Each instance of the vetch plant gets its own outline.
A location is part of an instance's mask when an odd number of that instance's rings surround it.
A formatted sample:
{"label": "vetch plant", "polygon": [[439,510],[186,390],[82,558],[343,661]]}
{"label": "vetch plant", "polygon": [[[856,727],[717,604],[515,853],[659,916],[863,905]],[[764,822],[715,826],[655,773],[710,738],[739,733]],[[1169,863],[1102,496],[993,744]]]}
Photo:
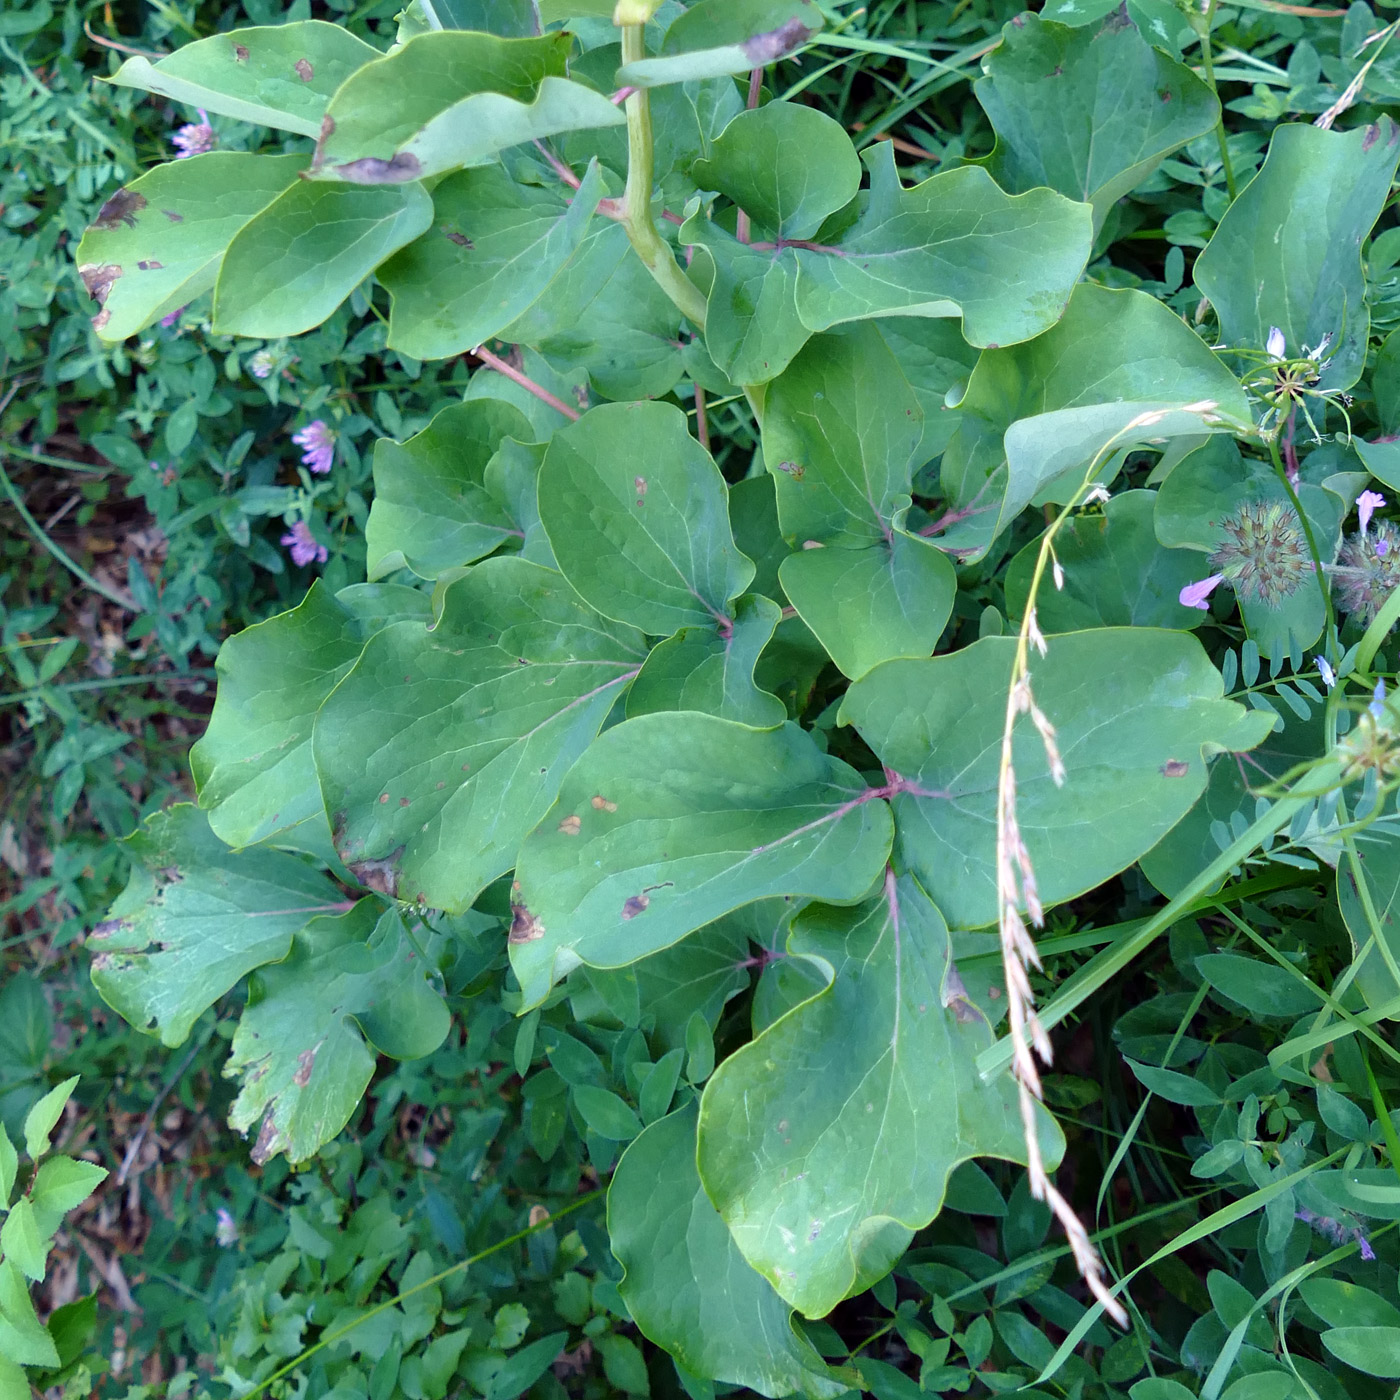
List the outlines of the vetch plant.
{"label": "vetch plant", "polygon": [[[1365,709],[1400,605],[1391,570],[1399,540],[1346,441],[1303,442],[1295,409],[1319,439],[1366,368],[1369,323],[1360,255],[1400,161],[1400,130],[1384,116],[1348,132],[1286,125],[1196,261],[1200,330],[1147,289],[1118,285],[1091,259],[1119,201],[1220,120],[1213,88],[1119,15],[1080,29],[1031,15],[1010,22],[976,91],[997,136],[994,153],[909,184],[888,141],[864,146],[777,78],[826,23],[810,0],[620,0],[611,30],[588,5],[491,6],[494,33],[454,26],[457,8],[414,0],[385,53],[322,20],[237,30],[122,65],[111,81],[281,132],[276,152],[209,151],[155,167],[110,196],[76,253],[100,336],[116,342],[208,294],[214,332],[269,340],[309,333],[352,297],[375,311],[404,363],[465,356],[475,373],[421,430],[377,442],[363,583],[313,582],[300,604],[224,644],[213,718],[190,756],[199,803],[161,811],[128,840],[132,883],[90,937],[95,985],[120,1014],[172,1047],[240,983],[249,989],[225,1072],[240,1083],[229,1121],[252,1138],[254,1161],[306,1161],[352,1121],[381,1055],[412,1063],[436,1052],[457,1016],[519,1019],[511,1060],[530,1097],[535,1149],[548,1162],[567,1123],[606,1176],[617,1305],[692,1378],[832,1398],[868,1376],[825,1357],[807,1326],[886,1278],[945,1204],[951,1174],[978,1156],[1026,1163],[1029,1197],[1051,1207],[1094,1302],[1063,1324],[1065,1352],[1106,1311],[1128,1320],[1084,1213],[1055,1181],[1065,1136],[1042,1098],[1055,1025],[1252,862],[1360,865],[1355,841],[1393,795],[1392,717]],[[1090,896],[1135,912],[1065,988],[1039,977],[1046,914]],[[1358,895],[1357,985],[1380,1007],[1392,952],[1373,905]],[[304,493],[322,489],[338,448],[330,411],[296,431]],[[328,554],[302,518],[281,539],[299,567]],[[617,1035],[610,1067],[568,1027]],[[1281,236],[1318,204],[1330,237]],[[1302,760],[1276,699],[1309,724]],[[1147,84],[1113,120],[1128,73]],[[990,1352],[968,1328],[968,1376]],[[1361,533],[1343,546],[1340,524],[1356,503]]]}

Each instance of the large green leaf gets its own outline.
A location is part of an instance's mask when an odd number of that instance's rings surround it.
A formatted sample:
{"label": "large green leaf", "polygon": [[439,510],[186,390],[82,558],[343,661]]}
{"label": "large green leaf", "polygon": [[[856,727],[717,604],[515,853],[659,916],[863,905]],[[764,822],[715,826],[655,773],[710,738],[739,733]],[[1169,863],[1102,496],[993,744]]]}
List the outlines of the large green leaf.
{"label": "large green leaf", "polygon": [[860,188],[861,166],[853,144],[838,121],[815,109],[782,100],[736,115],[714,142],[708,157],[697,161],[691,171],[700,187],[719,191],[750,215],[756,223],[781,239],[813,239],[826,218],[847,205]]}
{"label": "large green leaf", "polygon": [[526,1010],[544,999],[552,982],[582,962],[603,968],[627,965],[748,902],[783,893],[839,901],[860,899],[871,888],[889,851],[891,828],[888,810],[850,767],[822,753],[808,734],[791,725],[761,731],[708,715],[685,712],[644,715],[610,729],[593,744],[559,788],[558,801],[519,851],[511,957]]}
{"label": "large green leaf", "polygon": [[922,409],[876,326],[864,324],[811,340],[767,392],[763,424],[763,459],[775,482],[779,518],[783,534],[800,548],[808,542],[865,546],[889,540],[897,515],[909,504],[913,454],[922,436]]}
{"label": "large green leaf", "polygon": [[206,817],[191,805],[181,804],[155,814],[124,843],[135,866],[125,890],[89,937],[93,982],[103,999],[136,1027],[157,1033],[167,1047],[182,1044],[197,1018],[254,968],[285,958],[294,934],[315,914],[345,907],[329,879],[295,856],[263,848],[232,852],[210,832]]}
{"label": "large green leaf", "polygon": [[1302,123],[1277,126],[1263,167],[1226,212],[1209,244],[1195,262],[1194,281],[1216,310],[1224,343],[1262,353],[1272,327],[1282,330],[1288,355],[1296,357],[1331,337],[1319,383],[1327,389],[1349,389],[1364,370],[1369,320],[1360,248],[1384,206],[1400,156],[1400,128],[1389,117],[1342,133]]}
{"label": "large green leaf", "polygon": [[[1105,504],[1102,513],[1075,514],[1056,535],[1054,550],[1063,572],[1063,588],[1055,587],[1048,574],[1038,595],[1037,618],[1042,631],[1068,631],[1101,626],[1138,626],[1192,629],[1206,620],[1206,615],[1180,603],[1180,590],[1203,576],[1199,558],[1183,550],[1167,549],[1158,542],[1154,529],[1155,491],[1135,490],[1117,493]],[[1038,538],[1028,543],[1009,565],[1004,579],[1009,615],[1022,617],[1040,545]]]}
{"label": "large green leaf", "polygon": [[[1134,862],[1186,813],[1205,788],[1207,752],[1251,749],[1270,730],[1272,718],[1223,699],[1223,680],[1192,633],[1139,628],[1104,628],[1055,636],[1030,668],[1034,698],[1056,731],[1066,774],[1062,787],[1052,781],[1041,738],[1027,716],[1018,721],[1013,755],[1018,822],[1035,871],[1041,900],[1047,908],[1096,886]],[[974,928],[996,921],[996,814],[1001,739],[1015,643],[1012,638],[988,638],[946,657],[886,662],[852,685],[841,706],[840,719],[855,726],[886,767],[918,787],[894,796],[899,850],[954,928]]]}
{"label": "large green leaf", "polygon": [[400,183],[488,162],[503,149],[563,131],[623,124],[625,115],[603,95],[564,76],[572,36],[562,32],[539,37],[504,38],[476,31],[442,30],[420,34],[361,70],[336,93],[327,111],[327,126],[318,145],[314,173],[317,178],[367,184]]}
{"label": "large green leaf", "polygon": [[516,407],[498,400],[482,398],[451,406],[438,413],[426,428],[403,443],[381,437],[374,448],[374,498],[365,531],[368,575],[371,581],[406,567],[423,579],[435,579],[446,570],[475,562],[518,532],[507,505],[486,484],[486,469],[505,438],[528,442],[534,435],[528,421]]}
{"label": "large green leaf", "polygon": [[236,152],[213,152],[158,166],[109,197],[79,244],[76,259],[86,287],[102,306],[93,323],[103,340],[120,342],[214,287],[219,264],[232,238],[247,222],[293,184],[306,161],[299,155],[255,155]]}
{"label": "large green leaf", "polygon": [[780,572],[782,587],[796,609],[843,673],[854,679],[886,659],[931,655],[951,614],[957,589],[956,571],[945,555],[933,546],[895,526],[886,540],[860,550],[838,545],[799,551],[783,561]]}
{"label": "large green leaf", "polygon": [[[1092,232],[1091,209],[1045,189],[1009,196],[978,166],[941,173],[908,190],[902,186],[888,142],[871,146],[862,157],[870,173],[870,190],[861,197],[858,218],[832,241],[801,246],[740,244],[731,232],[696,215],[681,229],[681,241],[703,250],[709,266],[706,342],[717,365],[733,379],[765,381],[782,371],[810,333],[848,322],[883,316],[961,317],[963,333],[975,345],[1011,345],[1040,334],[1057,321],[1088,257]],[[780,191],[791,182],[775,180],[768,188],[768,202],[781,208]]]}
{"label": "large green leaf", "polygon": [[616,1168],[607,1198],[610,1246],[625,1270],[619,1288],[631,1316],[645,1336],[666,1349],[688,1372],[776,1397],[799,1393],[814,1400],[833,1400],[856,1384],[855,1378],[833,1372],[792,1324],[792,1310],[745,1260],[701,1184],[696,1165],[696,1107],[692,1105],[653,1124],[632,1142]]}
{"label": "large green leaf", "polygon": [[319,136],[328,100],[351,74],[381,56],[378,51],[339,25],[317,20],[301,20],[278,25],[229,31],[186,45],[153,64],[145,57],[129,57],[110,80],[114,84],[152,92],[195,108],[315,138]]}
{"label": "large green leaf", "polygon": [[[788,1302],[808,1316],[823,1316],[845,1297],[884,1277],[917,1231],[938,1215],[951,1169],[976,1154],[1024,1161],[1023,1136],[1014,1083],[1007,1074],[984,1083],[974,1060],[995,1038],[986,1017],[949,986],[953,970],[948,932],[940,913],[912,877],[890,874],[882,897],[854,909],[810,908],[797,916],[787,951],[815,962],[830,982],[827,988],[786,1015],[724,1062],[706,1087],[701,1107],[698,1152],[701,1179],[743,1255]],[[1064,1143],[1049,1115],[1040,1116],[1039,1129],[1047,1165],[1055,1165]]]}
{"label": "large green leaf", "polygon": [[512,179],[498,166],[462,171],[440,182],[433,191],[433,229],[387,261],[378,276],[392,298],[388,343],[392,347],[420,359],[442,358],[470,350],[502,332],[545,298],[551,306],[559,292],[559,278],[584,242],[603,187],[595,164],[570,201],[556,187],[528,186]]}
{"label": "large green leaf", "polygon": [[[943,458],[942,481],[950,506],[968,517],[939,536],[941,541],[967,555],[979,556],[1032,500],[1064,500],[1099,452],[1113,445],[1101,468],[1101,480],[1117,469],[1115,454],[1145,442],[1210,432],[1222,424],[1251,422],[1248,403],[1236,379],[1191,329],[1164,304],[1142,292],[1109,290],[1087,282],[1076,288],[1062,321],[1030,344],[983,352],[960,403],[961,421]],[[1129,425],[1148,413],[1163,415],[1129,430]],[[1187,405],[1215,404],[1209,415]]]}
{"label": "large green leaf", "polygon": [[313,918],[295,937],[286,959],[253,975],[247,1005],[234,1036],[224,1076],[242,1078],[242,1087],[230,1110],[230,1125],[243,1133],[261,1123],[251,1154],[258,1165],[280,1152],[293,1164],[308,1159],[343,1129],[373,1077],[375,1049],[399,1059],[416,1059],[433,1052],[446,1036],[451,1020],[441,996],[428,985],[429,969],[415,953],[397,912],[366,898],[342,916]]}
{"label": "large green leaf", "polygon": [[1046,22],[1033,13],[1016,17],[1003,30],[1002,42],[983,64],[987,76],[975,83],[975,94],[997,133],[997,145],[985,164],[1002,187],[1017,194],[1043,185],[1093,205],[1096,230],[1118,200],[1145,181],[1168,154],[1213,128],[1220,106],[1210,88],[1190,70],[1146,42],[1131,21],[1116,12],[1094,30]]}
{"label": "large green leaf", "polygon": [[617,84],[638,87],[651,87],[744,72],[770,64],[795,52],[823,27],[822,12],[812,0],[697,0],[668,27],[660,56],[636,61],[618,70]]}
{"label": "large green leaf", "polygon": [[1322,1345],[1337,1359],[1367,1375],[1389,1379],[1400,1379],[1400,1326],[1347,1326],[1324,1331],[1321,1336]]}
{"label": "large green leaf", "polygon": [[[312,759],[310,740],[315,712],[356,660],[368,635],[375,629],[359,608],[337,599],[319,579],[296,608],[253,626],[224,642],[216,664],[219,680],[217,699],[206,732],[191,750],[190,763],[201,805],[209,810],[209,824],[215,835],[236,848],[253,844],[322,814],[322,800]],[[428,612],[428,599],[407,589],[390,587],[373,590],[375,600],[405,611]]]}
{"label": "large green leaf", "polygon": [[863,157],[871,182],[857,222],[841,237],[837,252],[798,250],[800,314],[807,327],[819,331],[842,322],[889,314],[961,317],[965,339],[978,346],[1010,345],[1037,335],[1057,322],[1088,257],[1091,233],[1091,210],[1046,189],[1010,197],[980,168],[967,167],[939,174],[909,189],[902,186],[888,141],[868,147]]}
{"label": "large green leaf", "polygon": [[315,759],[338,850],[351,869],[377,871],[381,888],[432,907],[457,911],[467,907],[484,886],[510,868],[521,840],[552,804],[562,776],[593,738],[613,704],[641,666],[645,651],[640,635],[591,611],[556,572],[517,558],[489,559],[444,588],[434,626],[411,621],[391,626],[375,636],[317,716],[313,738]]}
{"label": "large green leaf", "polygon": [[627,713],[630,718],[656,711],[700,711],[760,728],[777,726],[787,718],[786,708],[777,697],[755,685],[753,677],[760,655],[771,640],[782,613],[778,605],[766,597],[747,595],[735,600],[729,636],[712,626],[685,627],[652,649],[627,697]]}
{"label": "large green leaf", "polygon": [[219,333],[272,338],[299,334],[323,322],[382,261],[429,229],[434,213],[431,199],[421,185],[410,184],[389,188],[359,188],[298,181],[248,222],[236,233],[222,261],[214,298],[214,322]]}
{"label": "large green leaf", "polygon": [[650,402],[600,405],[551,438],[539,475],[539,515],[562,571],[583,598],[605,615],[663,637],[684,626],[716,626],[722,635],[731,629],[730,604],[754,578],[754,565],[735,547],[729,521],[725,481],[708,453],[689,433],[685,414],[674,406]]}

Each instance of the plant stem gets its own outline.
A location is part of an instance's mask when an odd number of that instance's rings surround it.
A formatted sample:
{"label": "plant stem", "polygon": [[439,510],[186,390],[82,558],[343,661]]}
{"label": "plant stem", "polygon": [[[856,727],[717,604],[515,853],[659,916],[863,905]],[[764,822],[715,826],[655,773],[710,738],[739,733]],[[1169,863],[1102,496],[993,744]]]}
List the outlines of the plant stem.
{"label": "plant stem", "polygon": [[[54,558],[89,588],[123,609],[134,614],[140,614],[142,610],[129,594],[106,585],[85,570],[51,539],[28,510],[22,497],[0,464],[0,483],[22,519],[36,539]],[[1,463],[4,456],[0,453]]]}
{"label": "plant stem", "polygon": [[1273,466],[1297,516],[1304,534],[1315,569],[1318,586],[1322,596],[1327,624],[1327,658],[1335,664],[1338,656],[1338,632],[1330,592],[1326,582],[1321,555],[1311,524],[1303,508],[1296,490],[1281,459],[1276,437],[1270,437],[1268,444]]}
{"label": "plant stem", "polygon": [[505,360],[488,350],[482,345],[473,349],[470,353],[489,367],[521,386],[538,399],[573,421],[577,421],[581,416],[579,412]]}
{"label": "plant stem", "polygon": [[[651,214],[654,158],[653,137],[649,106],[649,92],[644,88],[634,91],[625,101],[628,130],[629,160],[626,188],[624,226],[634,250],[659,286],[688,320],[701,330],[705,323],[705,297],[678,265],[668,244],[659,236]],[[644,25],[623,25],[622,30],[622,59],[624,65],[644,59]]]}
{"label": "plant stem", "polygon": [[[1211,33],[1218,0],[1210,0],[1204,15],[1204,21],[1199,31],[1202,53],[1205,81],[1219,104],[1217,88],[1214,72],[1211,39]],[[1233,204],[1238,192],[1228,147],[1222,107],[1216,123],[1216,133],[1229,199]]]}

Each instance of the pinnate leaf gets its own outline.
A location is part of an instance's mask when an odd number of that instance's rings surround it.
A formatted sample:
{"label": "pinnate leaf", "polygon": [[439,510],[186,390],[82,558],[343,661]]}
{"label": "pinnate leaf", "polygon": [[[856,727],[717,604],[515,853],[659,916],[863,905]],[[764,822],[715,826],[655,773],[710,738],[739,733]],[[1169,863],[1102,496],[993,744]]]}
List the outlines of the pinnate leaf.
{"label": "pinnate leaf", "polygon": [[521,848],[516,874],[516,921],[510,954],[526,1010],[542,1001],[553,981],[581,962],[600,967],[625,966],[746,903],[779,893],[852,901],[867,893],[888,855],[891,830],[888,810],[850,767],[822,753],[809,735],[791,725],[759,731],[708,715],[657,712],[608,729],[566,776],[555,805]]}

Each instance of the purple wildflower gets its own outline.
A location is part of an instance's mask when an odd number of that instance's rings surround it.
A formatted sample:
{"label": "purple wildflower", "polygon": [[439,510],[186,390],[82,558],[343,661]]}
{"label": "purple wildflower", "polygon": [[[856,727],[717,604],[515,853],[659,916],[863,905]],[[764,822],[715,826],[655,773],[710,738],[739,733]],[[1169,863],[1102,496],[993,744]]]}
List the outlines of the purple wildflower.
{"label": "purple wildflower", "polygon": [[170,328],[176,325],[180,317],[187,308],[182,306],[162,317],[159,324],[164,328]]}
{"label": "purple wildflower", "polygon": [[1371,518],[1375,510],[1386,505],[1386,498],[1380,493],[1369,490],[1361,492],[1357,500],[1357,506],[1361,534],[1365,534]]}
{"label": "purple wildflower", "polygon": [[268,350],[262,350],[255,353],[249,360],[249,369],[253,376],[260,380],[268,378],[272,373],[276,365],[275,357]]}
{"label": "purple wildflower", "polygon": [[1400,543],[1400,531],[1391,521],[1378,521],[1375,536],[1363,531],[1346,539],[1331,570],[1336,596],[1345,610],[1354,614],[1366,625],[1373,620],[1396,587],[1400,585],[1400,554],[1393,547]]}
{"label": "purple wildflower", "polygon": [[1217,573],[1201,581],[1187,585],[1180,590],[1179,601],[1182,606],[1204,611],[1208,609],[1207,598],[1224,579],[1224,574]]}
{"label": "purple wildflower", "polygon": [[1354,1241],[1358,1244],[1361,1259],[1368,1262],[1375,1260],[1375,1253],[1360,1224],[1350,1224],[1345,1221],[1327,1216],[1321,1216],[1310,1210],[1303,1208],[1295,1211],[1295,1218],[1310,1226],[1334,1244],[1339,1245]]}
{"label": "purple wildflower", "polygon": [[305,449],[301,461],[313,474],[324,474],[330,471],[333,463],[335,446],[335,436],[324,422],[318,419],[291,436],[296,445]]}
{"label": "purple wildflower", "polygon": [[313,562],[324,563],[328,556],[326,547],[317,543],[305,521],[298,521],[291,528],[289,532],[281,537],[280,543],[288,549],[295,565],[304,566]]}
{"label": "purple wildflower", "polygon": [[213,149],[218,139],[208,121],[207,113],[202,109],[198,109],[202,122],[187,124],[179,128],[170,140],[177,150],[176,160],[208,152]]}

